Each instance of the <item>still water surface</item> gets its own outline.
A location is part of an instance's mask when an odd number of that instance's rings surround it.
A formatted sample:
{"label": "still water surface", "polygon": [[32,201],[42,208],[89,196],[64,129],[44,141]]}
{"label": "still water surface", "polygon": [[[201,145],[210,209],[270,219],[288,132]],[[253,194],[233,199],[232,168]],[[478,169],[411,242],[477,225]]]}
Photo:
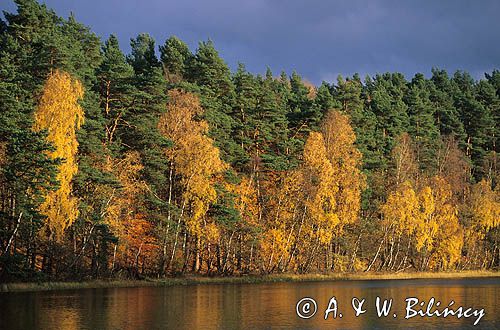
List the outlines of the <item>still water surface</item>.
{"label": "still water surface", "polygon": [[[339,281],[290,283],[194,285],[158,288],[154,287],[67,290],[44,292],[16,293],[0,293],[0,329],[191,329],[408,329],[500,329],[500,280],[496,278],[487,279],[439,280],[424,279],[416,280]],[[476,326],[472,326],[477,317],[459,318],[451,316],[444,318],[416,316],[405,320],[407,297],[415,297],[427,303],[432,297],[441,302],[441,309],[447,306],[451,300],[455,301],[453,307],[484,309],[485,315]],[[304,297],[314,298],[318,307],[315,315],[308,319],[300,319],[296,313],[296,303]],[[376,297],[394,300],[389,316],[378,318],[375,305]],[[366,299],[363,308],[367,312],[355,318],[351,303],[353,298]],[[337,302],[337,318],[333,320],[333,311],[325,321],[324,314],[330,300],[334,295]]]}

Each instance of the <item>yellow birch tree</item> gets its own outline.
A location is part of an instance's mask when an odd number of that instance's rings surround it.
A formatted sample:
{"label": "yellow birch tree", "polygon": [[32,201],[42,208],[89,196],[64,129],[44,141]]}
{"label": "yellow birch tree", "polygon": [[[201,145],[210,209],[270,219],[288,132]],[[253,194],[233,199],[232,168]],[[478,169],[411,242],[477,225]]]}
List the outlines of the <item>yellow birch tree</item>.
{"label": "yellow birch tree", "polygon": [[40,212],[47,217],[47,226],[49,230],[49,237],[61,238],[62,234],[75,220],[78,216],[78,200],[72,196],[72,179],[78,170],[76,159],[78,144],[75,131],[84,123],[84,112],[78,102],[83,96],[84,91],[81,83],[65,72],[57,70],[50,74],[45,84],[39,104],[34,115],[34,131],[47,130],[47,139],[56,149],[50,152],[50,157],[54,159],[61,159],[63,163],[59,164],[59,171],[56,177],[59,183],[58,189],[49,192],[40,207]]}
{"label": "yellow birch tree", "polygon": [[334,198],[337,208],[337,215],[339,220],[338,229],[340,235],[344,226],[355,222],[357,222],[361,205],[361,194],[366,185],[364,176],[360,169],[362,164],[362,155],[355,145],[356,136],[350,124],[350,120],[348,116],[338,111],[332,110],[327,113],[322,125],[322,133],[326,150],[326,156],[330,163],[332,168],[332,179],[335,185],[334,194]]}
{"label": "yellow birch tree", "polygon": [[434,219],[436,230],[431,230],[430,236],[435,235],[431,239],[433,241],[429,265],[430,269],[447,269],[452,267],[460,260],[463,243],[463,229],[459,222],[457,208],[452,201],[452,190],[450,184],[441,177],[437,176],[431,179],[432,192],[434,200],[434,211],[432,216]]}
{"label": "yellow birch tree", "polygon": [[309,218],[313,220],[310,227],[311,231],[311,238],[318,238],[321,243],[325,244],[329,243],[333,236],[333,230],[339,223],[339,218],[336,212],[336,202],[335,195],[338,191],[338,185],[334,180],[334,171],[332,165],[327,157],[327,153],[322,133],[317,132],[311,132],[305,144],[303,156],[303,169],[304,189],[308,198],[305,203],[309,214]]}
{"label": "yellow birch tree", "polygon": [[497,188],[497,191],[492,190],[491,185],[489,182],[483,179],[478,183],[473,186],[471,194],[471,206],[472,222],[470,228],[478,239],[483,239],[487,232],[491,229],[500,226],[500,192]]}
{"label": "yellow birch tree", "polygon": [[[168,92],[169,99],[168,110],[159,120],[158,128],[163,135],[174,143],[173,147],[167,150],[166,154],[175,170],[176,175],[180,176],[180,184],[182,188],[181,217],[189,234],[196,238],[196,259],[199,260],[200,240],[214,241],[218,235],[218,231],[214,224],[208,222],[206,215],[211,204],[215,203],[217,199],[215,186],[217,175],[228,167],[220,158],[220,153],[218,148],[214,146],[212,139],[207,136],[208,130],[208,122],[201,120],[195,120],[195,116],[204,112],[196,95],[179,90],[172,90]],[[190,212],[188,216],[184,216],[187,206]],[[198,269],[199,265],[194,268]]]}

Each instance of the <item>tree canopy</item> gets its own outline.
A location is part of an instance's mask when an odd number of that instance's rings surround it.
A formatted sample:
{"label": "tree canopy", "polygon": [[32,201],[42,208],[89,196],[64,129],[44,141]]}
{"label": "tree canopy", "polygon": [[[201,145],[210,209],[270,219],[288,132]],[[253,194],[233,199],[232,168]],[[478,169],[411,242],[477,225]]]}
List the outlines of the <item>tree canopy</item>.
{"label": "tree canopy", "polygon": [[451,74],[433,67],[429,78],[419,72],[409,80],[399,72],[382,73],[361,79],[358,73],[316,86],[296,72],[276,74],[266,67],[261,74],[249,72],[241,62],[233,73],[211,40],[201,41],[193,51],[176,35],[158,44],[147,32],[130,39],[131,52],[124,55],[114,34],[103,41],[73,17],[63,18],[35,0],[16,0],[17,12],[6,14],[0,25],[0,280],[170,276],[185,273],[233,275],[281,272],[384,271],[500,268],[500,192],[498,160],[500,100],[500,71],[493,70],[477,81],[461,70]]}

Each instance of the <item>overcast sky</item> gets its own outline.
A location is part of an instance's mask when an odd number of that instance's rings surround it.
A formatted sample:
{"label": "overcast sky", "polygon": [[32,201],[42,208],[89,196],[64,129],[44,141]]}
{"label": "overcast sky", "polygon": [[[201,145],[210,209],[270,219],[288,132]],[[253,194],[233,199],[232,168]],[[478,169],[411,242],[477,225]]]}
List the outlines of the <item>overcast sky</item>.
{"label": "overcast sky", "polygon": [[[268,65],[276,75],[283,70],[290,74],[294,70],[312,82],[334,81],[338,74],[351,75],[357,72],[363,77],[381,72],[394,71],[402,72],[409,80],[417,71],[429,76],[432,67],[444,68],[451,72],[460,69],[468,71],[477,79],[482,78],[484,73],[500,67],[500,0],[455,1],[400,1],[258,0],[182,0],[178,1],[154,0],[84,0],[44,0],[48,7],[53,8],[60,16],[67,17],[72,11],[79,21],[89,26],[104,40],[112,33],[117,34],[124,52],[130,51],[129,40],[140,32],[149,32],[161,44],[171,35],[175,35],[187,43],[194,52],[200,40],[212,39],[220,54],[233,70],[242,61],[252,73],[264,73]],[[0,7],[10,12],[16,10],[12,0],[3,0]]]}

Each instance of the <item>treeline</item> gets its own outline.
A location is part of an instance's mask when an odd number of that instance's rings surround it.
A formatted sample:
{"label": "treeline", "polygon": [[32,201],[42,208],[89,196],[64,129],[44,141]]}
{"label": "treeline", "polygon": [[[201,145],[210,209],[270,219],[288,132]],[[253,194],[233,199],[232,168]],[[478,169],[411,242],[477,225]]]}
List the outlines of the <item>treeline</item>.
{"label": "treeline", "polygon": [[477,81],[461,70],[450,77],[445,70],[433,69],[430,80],[418,73],[408,82],[401,73],[386,73],[362,79],[357,75],[315,87],[295,73],[253,75],[242,64],[232,74],[210,41],[200,43],[194,54],[179,38],[171,37],[158,47],[150,36],[144,33],[131,40],[131,53],[125,56],[113,34],[104,42],[72,17],[65,20],[34,0],[16,0],[17,13],[6,13],[0,24],[0,270],[1,281],[119,277],[167,276],[185,273],[234,275],[250,273],[294,272],[439,270],[452,269],[498,269],[500,261],[500,190],[497,157],[500,105],[500,70],[485,74],[485,79]]}

